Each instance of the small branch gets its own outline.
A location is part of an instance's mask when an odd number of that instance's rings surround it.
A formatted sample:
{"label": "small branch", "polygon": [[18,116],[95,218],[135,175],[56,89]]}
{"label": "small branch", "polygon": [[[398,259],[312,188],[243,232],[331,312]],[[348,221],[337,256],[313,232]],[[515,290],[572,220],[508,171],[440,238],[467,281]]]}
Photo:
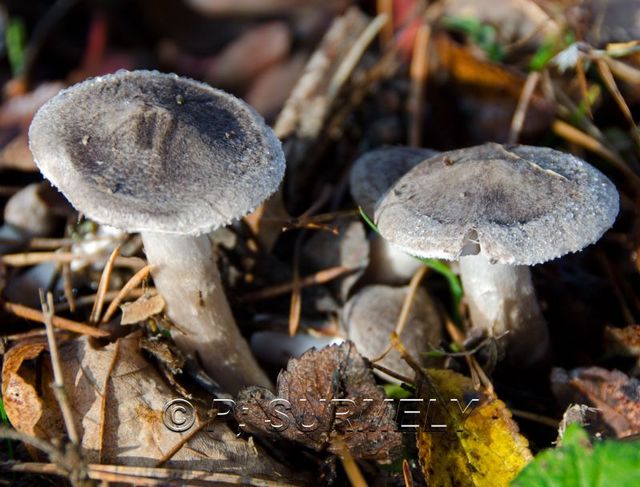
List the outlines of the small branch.
{"label": "small branch", "polygon": [[[313,274],[299,279],[298,284],[300,288],[307,287],[320,284],[324,284],[355,270],[342,266],[337,266],[319,271]],[[273,298],[291,292],[294,288],[294,282],[288,282],[270,287],[254,292],[246,294],[240,297],[240,302],[248,303]]]}
{"label": "small branch", "polygon": [[79,449],[80,441],[73,418],[73,415],[64,386],[64,380],[54,332],[53,331],[53,324],[54,312],[53,297],[51,293],[47,293],[45,303],[45,297],[41,289],[40,296],[43,316],[46,329],[50,356],[53,371],[54,381],[51,385],[55,396],[63,416],[66,431],[72,444]]}
{"label": "small branch", "polygon": [[410,114],[409,135],[409,145],[419,148],[422,144],[422,140],[424,121],[424,109],[426,93],[426,85],[429,73],[429,50],[431,34],[431,27],[425,22],[420,27],[415,38],[410,68],[411,80],[411,89],[408,104],[408,110]]}
{"label": "small branch", "polygon": [[511,124],[508,140],[509,144],[517,144],[523,126],[532,96],[539,82],[541,76],[540,72],[532,71],[528,75],[520,96],[517,107],[514,113]]}
{"label": "small branch", "polygon": [[94,305],[90,315],[89,322],[91,323],[95,323],[99,322],[100,317],[104,303],[105,295],[108,290],[110,278],[115,260],[120,254],[121,244],[118,244],[114,249],[106,263],[106,264],[103,270],[96,294],[96,300],[94,301]]}
{"label": "small branch", "polygon": [[[107,332],[91,326],[61,317],[52,316],[52,325],[57,328],[98,338],[109,336]],[[3,306],[6,311],[21,318],[36,322],[43,323],[45,319],[44,315],[40,312],[36,310],[16,303],[8,302],[4,302]]]}
{"label": "small branch", "polygon": [[128,297],[131,292],[147,278],[152,268],[152,265],[147,265],[138,271],[123,287],[118,293],[107,309],[101,321],[103,323],[107,323],[118,308],[122,301]]}

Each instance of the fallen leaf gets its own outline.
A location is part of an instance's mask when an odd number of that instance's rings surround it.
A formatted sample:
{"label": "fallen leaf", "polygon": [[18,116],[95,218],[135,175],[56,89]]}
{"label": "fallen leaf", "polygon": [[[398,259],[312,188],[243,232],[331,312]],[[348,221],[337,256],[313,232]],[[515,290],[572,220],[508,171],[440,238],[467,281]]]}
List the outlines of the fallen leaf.
{"label": "fallen leaf", "polygon": [[617,356],[635,357],[640,359],[640,325],[631,325],[623,328],[605,327],[605,345],[608,352]]}
{"label": "fallen leaf", "polygon": [[[94,348],[84,336],[60,345],[59,352],[65,387],[75,423],[81,439],[81,447],[87,461],[152,468],[167,456],[177,444],[188,440],[164,465],[170,468],[184,468],[220,472],[239,472],[251,476],[296,479],[296,475],[275,461],[263,450],[239,437],[223,422],[214,422],[189,437],[206,419],[197,408],[195,402],[184,402],[186,419],[193,418],[193,426],[183,431],[173,431],[165,425],[165,408],[176,398],[158,373],[144,358],[139,350],[140,333],[135,333],[102,348]],[[46,440],[63,437],[62,422],[44,422],[45,414],[37,414],[48,409],[58,412],[49,383],[51,379],[48,360],[41,369],[41,391],[35,391],[36,374],[25,374],[19,365],[27,358],[42,353],[43,347],[10,350],[3,369],[3,395],[9,419],[16,429]]]}
{"label": "fallen leaf", "polygon": [[41,437],[49,437],[48,432],[52,430],[62,431],[62,418],[56,406],[52,408],[53,404],[40,397],[40,391],[36,389],[38,369],[35,359],[48,350],[45,339],[36,339],[18,343],[9,350],[4,356],[2,372],[2,398],[5,410],[13,426],[18,430],[32,436]]}
{"label": "fallen leaf", "polygon": [[158,294],[151,296],[144,294],[133,302],[123,304],[121,307],[122,312],[121,325],[127,325],[137,323],[145,320],[154,315],[156,315],[162,312],[165,306],[165,300]]}
{"label": "fallen leaf", "polygon": [[561,446],[540,453],[518,476],[511,485],[517,487],[571,486],[590,487],[605,486],[627,486],[640,485],[640,441],[626,442],[608,440],[595,442],[591,445],[587,433],[578,425],[574,424],[567,427]]}
{"label": "fallen leaf", "polygon": [[286,370],[281,372],[278,378],[278,395],[274,396],[270,391],[259,387],[251,387],[241,391],[238,400],[239,406],[235,410],[236,418],[246,430],[257,434],[294,441],[318,451],[327,450],[336,454],[340,454],[340,444],[344,443],[354,458],[374,460],[384,463],[391,462],[395,451],[402,443],[402,436],[395,423],[393,407],[387,402],[381,389],[377,387],[370,369],[350,341],[317,350],[313,349],[305,353],[298,359],[291,359]]}
{"label": "fallen leaf", "polygon": [[597,409],[581,404],[573,404],[568,407],[564,413],[558,428],[558,438],[557,442],[561,443],[568,427],[572,424],[577,424],[582,426],[588,425],[595,412],[597,414]]}
{"label": "fallen leaf", "polygon": [[505,404],[492,393],[475,391],[472,380],[453,371],[428,369],[429,384],[423,378],[419,383],[419,397],[426,401],[422,404],[439,405],[435,410],[427,406],[418,436],[419,459],[428,485],[436,485],[440,487],[455,486],[493,487],[506,486],[531,459],[527,440],[518,432],[518,428]]}
{"label": "fallen leaf", "polygon": [[625,374],[617,370],[610,371],[599,367],[576,368],[570,371],[559,368],[553,368],[551,376],[551,386],[554,394],[563,405],[574,403],[585,404],[599,409],[595,417],[587,427],[590,433],[616,437],[620,438],[640,433],[640,381],[635,378],[630,378]]}

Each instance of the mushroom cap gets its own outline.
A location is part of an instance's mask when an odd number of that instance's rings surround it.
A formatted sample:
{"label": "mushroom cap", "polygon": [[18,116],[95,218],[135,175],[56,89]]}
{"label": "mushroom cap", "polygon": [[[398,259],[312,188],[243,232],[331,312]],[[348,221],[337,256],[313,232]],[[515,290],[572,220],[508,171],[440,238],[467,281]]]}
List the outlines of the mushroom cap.
{"label": "mushroom cap", "polygon": [[210,231],[250,212],[277,189],[284,175],[285,161],[280,142],[258,113],[238,98],[197,81],[154,71],[120,71],[114,74],[89,79],[60,92],[36,113],[29,130],[30,149],[40,170],[69,200],[77,209],[96,221],[131,232],[147,231],[196,235]]}
{"label": "mushroom cap", "polygon": [[[353,341],[361,354],[370,359],[377,358],[384,353],[389,343],[410,287],[394,287],[382,285],[371,285],[363,288],[351,297],[342,309],[341,322],[349,340]],[[424,363],[423,354],[429,350],[429,346],[437,346],[442,338],[442,322],[435,303],[423,288],[417,288],[410,310],[407,322],[399,338],[412,356],[417,357]],[[393,350],[380,361],[381,365],[409,377],[413,376],[414,372],[397,351]]]}
{"label": "mushroom cap", "polygon": [[397,180],[420,162],[439,153],[430,149],[408,147],[404,146],[390,146],[380,148],[367,152],[355,161],[350,173],[350,191],[353,199],[369,216],[373,216],[376,203]]}
{"label": "mushroom cap", "polygon": [[619,209],[619,196],[613,183],[593,166],[571,155],[547,148],[524,146],[507,146],[492,143],[443,153],[420,164],[399,179],[378,204],[375,220],[382,236],[412,255],[455,260],[464,255],[479,254],[496,263],[520,265],[531,265],[547,261],[578,250],[598,240],[614,222]]}

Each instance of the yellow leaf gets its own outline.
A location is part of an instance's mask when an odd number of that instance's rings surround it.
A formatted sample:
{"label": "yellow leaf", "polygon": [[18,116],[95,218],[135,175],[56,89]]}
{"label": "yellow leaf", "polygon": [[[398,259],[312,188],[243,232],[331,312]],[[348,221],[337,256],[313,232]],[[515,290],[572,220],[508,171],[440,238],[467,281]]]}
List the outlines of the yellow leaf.
{"label": "yellow leaf", "polygon": [[508,486],[510,482],[532,458],[527,441],[518,431],[517,427],[504,403],[493,394],[476,391],[470,379],[453,371],[429,369],[427,379],[419,381],[419,394],[429,406],[426,410],[417,439],[420,461],[428,485],[444,487],[452,486],[493,487]]}

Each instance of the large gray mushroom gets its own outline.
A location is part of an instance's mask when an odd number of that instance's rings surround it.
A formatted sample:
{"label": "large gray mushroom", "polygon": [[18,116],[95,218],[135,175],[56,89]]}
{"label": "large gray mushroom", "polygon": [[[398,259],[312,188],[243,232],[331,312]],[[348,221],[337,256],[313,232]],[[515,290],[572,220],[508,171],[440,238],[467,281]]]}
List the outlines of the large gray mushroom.
{"label": "large gray mushroom", "polygon": [[535,363],[548,351],[548,331],[537,301],[528,266],[544,262],[581,249],[598,240],[613,223],[618,213],[619,199],[615,186],[598,170],[574,156],[550,149],[525,146],[508,147],[494,143],[442,153],[420,164],[399,179],[378,204],[375,219],[382,236],[414,256],[460,260],[460,270],[473,325],[499,336],[508,331],[507,350],[512,362],[524,365]]}
{"label": "large gray mushroom", "polygon": [[40,170],[69,200],[77,209],[98,222],[141,234],[156,287],[167,303],[167,314],[176,325],[172,334],[177,344],[198,358],[211,376],[232,394],[248,383],[269,387],[269,380],[251,355],[247,344],[237,328],[223,290],[213,251],[207,233],[252,211],[276,189],[283,177],[285,165],[280,143],[258,114],[241,100],[205,84],[173,75],[147,71],[132,71],[90,79],[63,91],[43,106],[34,117],[29,134],[31,150]]}
{"label": "large gray mushroom", "polygon": [[[435,150],[400,146],[390,146],[376,149],[365,153],[355,161],[350,173],[350,191],[353,199],[369,217],[373,217],[377,202],[398,179],[419,163],[437,154]],[[422,264],[414,258],[395,248],[375,233],[371,236],[370,255],[370,264],[364,279],[371,282],[395,285],[405,284]]]}

